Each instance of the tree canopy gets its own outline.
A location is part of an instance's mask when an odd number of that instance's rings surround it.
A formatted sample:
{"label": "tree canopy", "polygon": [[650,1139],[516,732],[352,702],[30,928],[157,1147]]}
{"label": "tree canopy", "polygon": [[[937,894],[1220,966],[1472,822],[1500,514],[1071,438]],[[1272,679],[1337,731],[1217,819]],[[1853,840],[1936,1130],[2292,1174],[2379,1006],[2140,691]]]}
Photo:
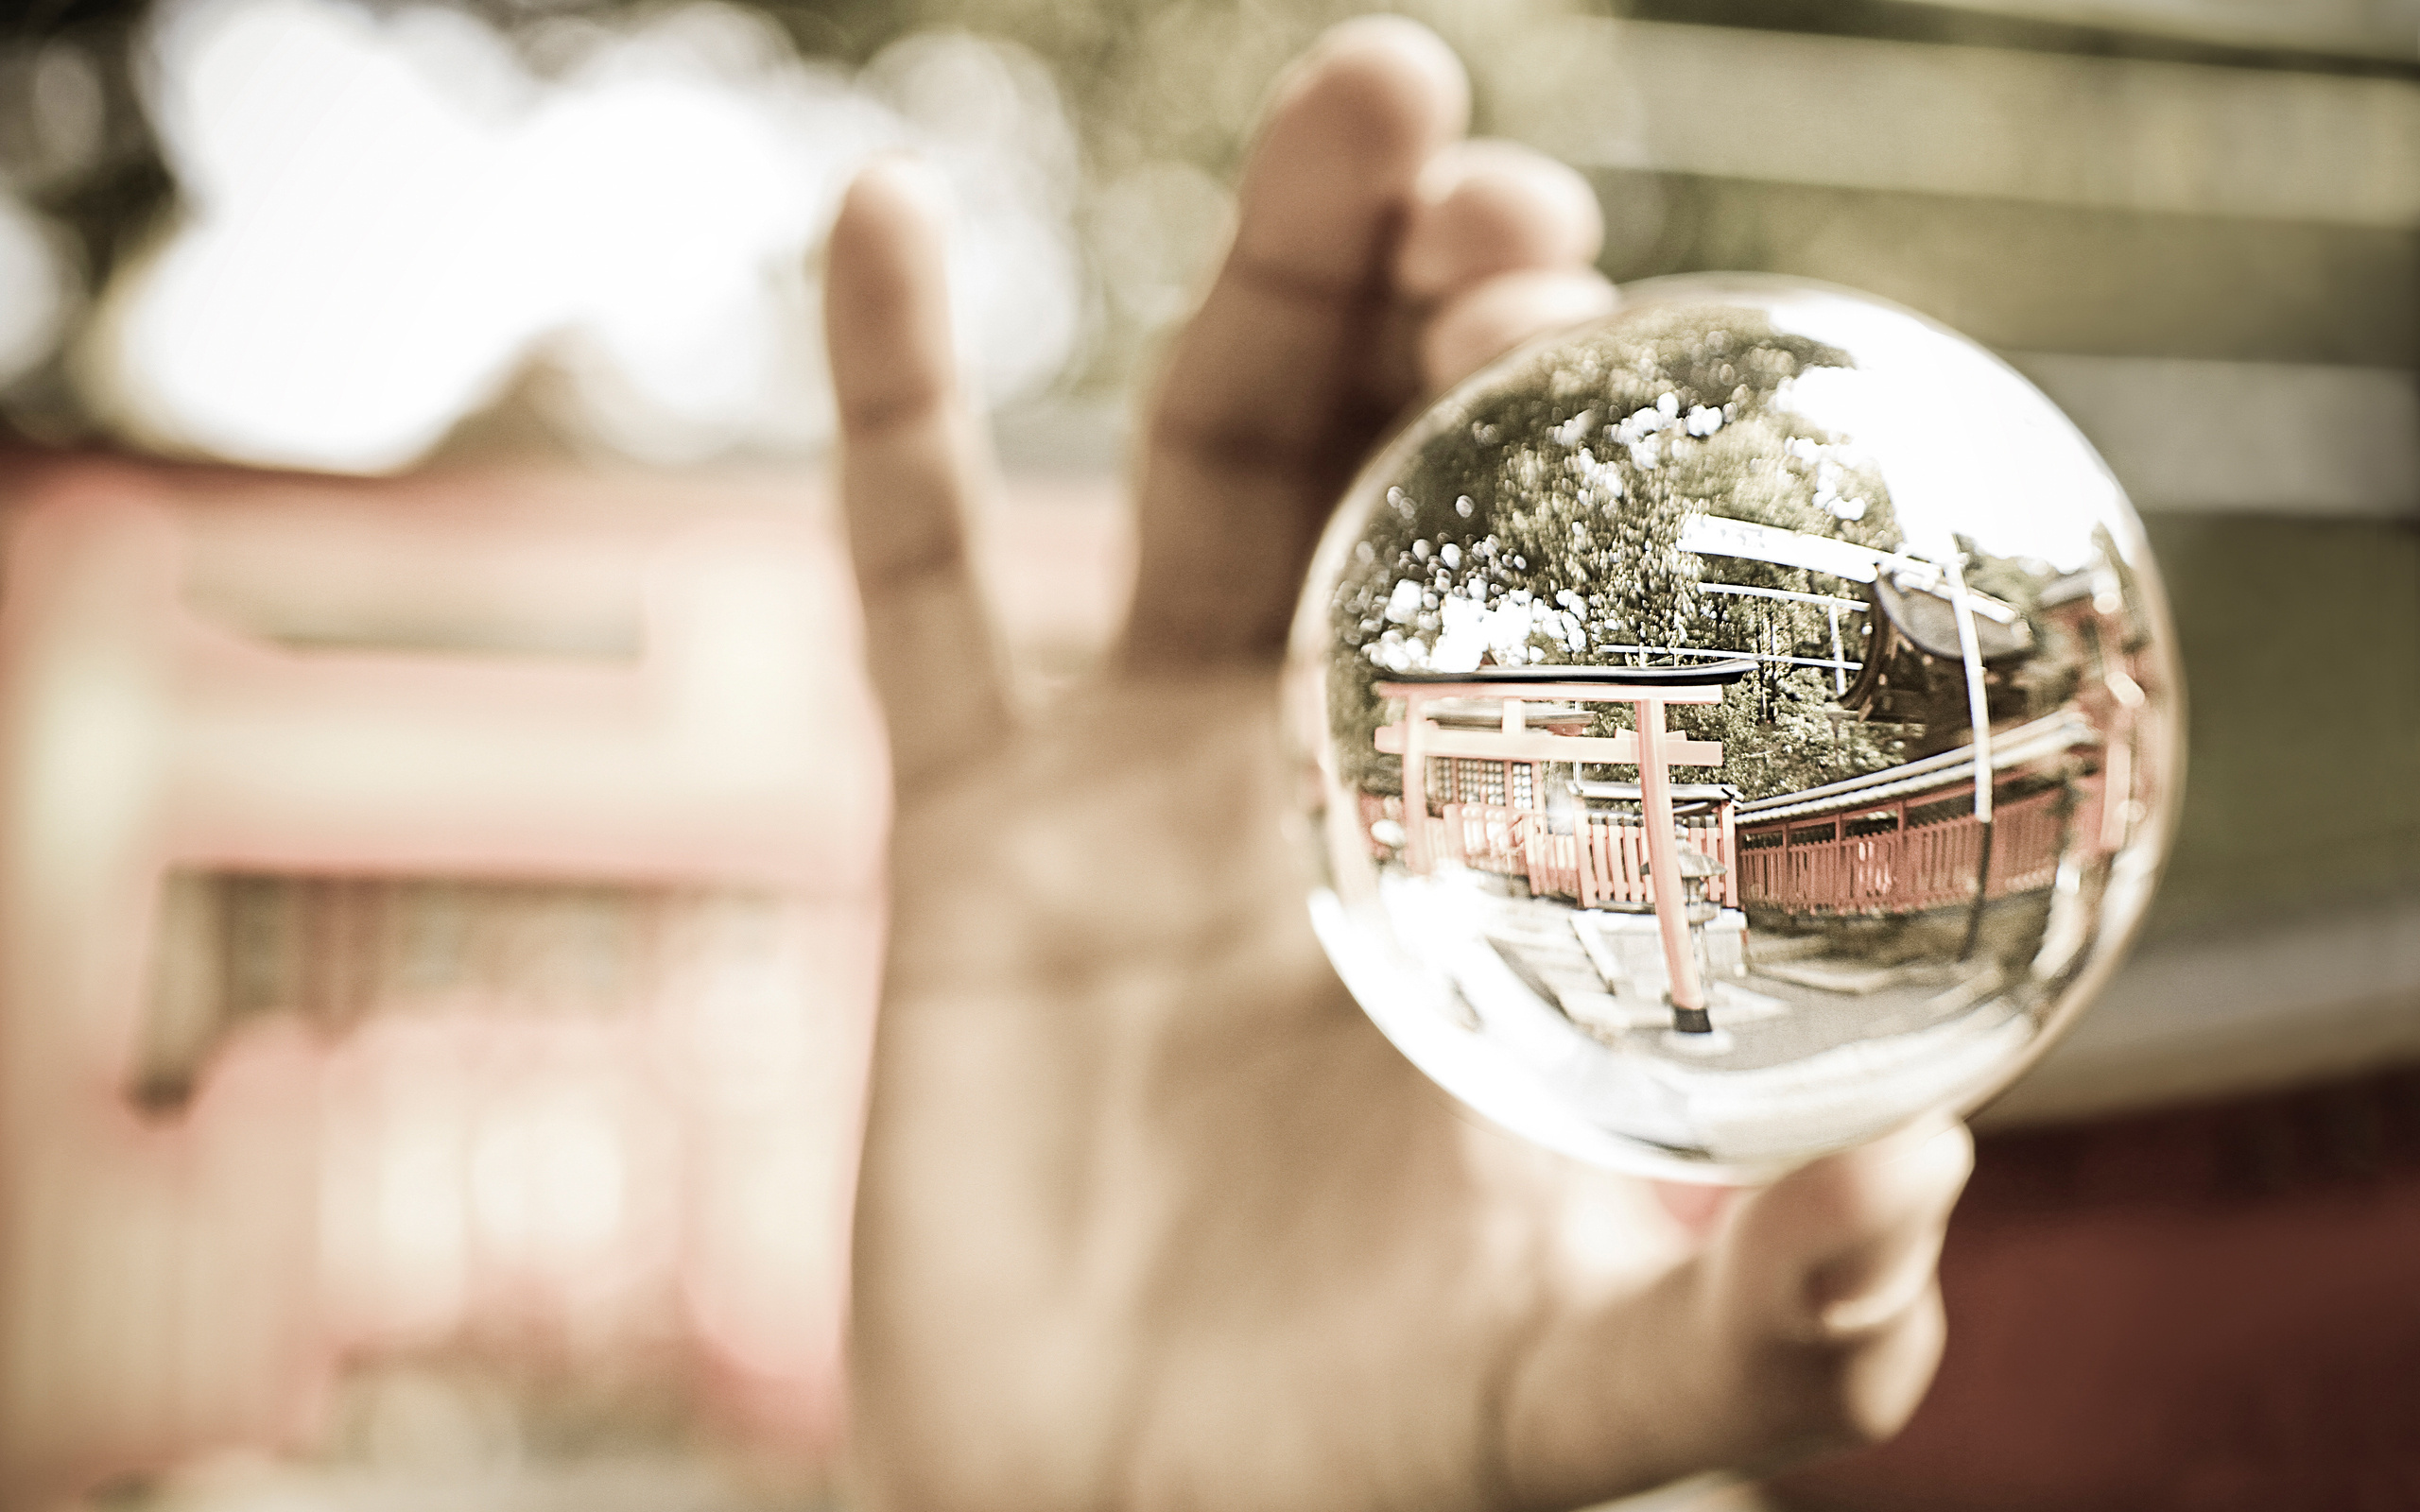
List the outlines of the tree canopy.
{"label": "tree canopy", "polygon": [[[1373,786],[1392,786],[1395,764],[1370,747],[1381,711],[1371,685],[1391,672],[1467,670],[1481,664],[1670,663],[1682,648],[1822,661],[1857,658],[1866,631],[1862,612],[1722,589],[1729,587],[1848,597],[1841,579],[1802,567],[1683,549],[1691,516],[1714,516],[1892,551],[1900,541],[1883,478],[1854,446],[1789,408],[1788,385],[1809,369],[1853,367],[1846,352],[1776,330],[1761,310],[1692,305],[1644,311],[1542,350],[1442,412],[1376,507],[1335,591],[1331,711],[1348,760]],[[1675,724],[1727,746],[1722,779],[1757,797],[1876,768],[1898,758],[1884,731],[1824,713],[1836,685],[1830,669],[1768,660],[1719,705],[1675,711]]]}

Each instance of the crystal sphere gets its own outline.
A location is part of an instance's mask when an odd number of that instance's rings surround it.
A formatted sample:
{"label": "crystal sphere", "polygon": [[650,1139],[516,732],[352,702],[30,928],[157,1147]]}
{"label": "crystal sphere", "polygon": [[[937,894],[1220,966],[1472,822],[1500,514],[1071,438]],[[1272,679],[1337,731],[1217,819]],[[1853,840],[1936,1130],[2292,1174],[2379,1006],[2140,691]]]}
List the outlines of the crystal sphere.
{"label": "crystal sphere", "polygon": [[2180,690],[2163,597],[2135,513],[2093,449],[2051,402],[1987,351],[1903,308],[1839,288],[1779,278],[1684,277],[1634,285],[1616,315],[1520,349],[1453,389],[1392,442],[1356,481],[1322,541],[1295,626],[1288,678],[1288,725],[1315,778],[1316,925],[1342,977],[1374,1022],[1427,1074],[1491,1120],[1576,1157],[1667,1177],[1753,1180],[1928,1115],[1969,1112],[2034,1060],[2105,979],[2152,893],[2178,789]]}

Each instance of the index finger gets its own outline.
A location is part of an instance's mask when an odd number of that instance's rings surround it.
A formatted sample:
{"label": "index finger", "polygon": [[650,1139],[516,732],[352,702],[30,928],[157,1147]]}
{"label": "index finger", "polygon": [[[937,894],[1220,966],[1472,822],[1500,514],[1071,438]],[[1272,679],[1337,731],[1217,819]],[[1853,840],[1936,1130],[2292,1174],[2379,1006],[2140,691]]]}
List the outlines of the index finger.
{"label": "index finger", "polygon": [[942,256],[942,186],[928,168],[898,160],[871,166],[850,189],[831,235],[826,289],[826,334],[840,422],[841,495],[863,608],[868,668],[885,711],[895,779],[903,792],[994,743],[1009,721],[1006,687],[994,626],[971,560],[969,514],[989,483],[988,455],[978,424],[959,387],[954,361]]}
{"label": "index finger", "polygon": [[1368,446],[1409,395],[1384,387],[1383,326],[1394,291],[1388,272],[1393,242],[1422,166],[1462,130],[1468,90],[1454,56],[1426,29],[1396,18],[1372,17],[1333,28],[1280,93],[1243,176],[1234,248],[1167,369],[1147,442],[1137,585],[1125,652],[1132,662],[1244,660],[1272,655],[1282,646],[1302,567],[1328,509]]}

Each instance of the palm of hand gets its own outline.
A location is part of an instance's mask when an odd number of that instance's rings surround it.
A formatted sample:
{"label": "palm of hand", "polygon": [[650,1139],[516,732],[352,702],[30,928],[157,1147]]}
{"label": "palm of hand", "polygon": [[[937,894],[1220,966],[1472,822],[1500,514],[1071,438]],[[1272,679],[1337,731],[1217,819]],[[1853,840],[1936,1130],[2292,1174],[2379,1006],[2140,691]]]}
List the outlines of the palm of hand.
{"label": "palm of hand", "polygon": [[[1285,779],[1272,756],[1265,678],[1103,686],[1060,713],[1059,734],[1026,740],[899,817],[898,849],[936,861],[902,869],[883,1070],[914,1081],[915,1111],[870,1150],[858,1349],[860,1392],[901,1392],[902,1427],[961,1447],[970,1434],[1014,1448],[969,1486],[917,1481],[914,1504],[981,1503],[1013,1486],[1036,1504],[1284,1504],[1328,1505],[1340,1477],[1425,1506],[1497,1504],[1508,1499],[1500,1426],[1518,1346],[1550,1319],[1561,1288],[1580,1294],[1642,1286],[1683,1254],[1686,1238],[1637,1185],[1579,1172],[1460,1118],[1345,998],[1305,923],[1300,868],[1281,826]],[[1601,1238],[1596,1254],[1570,1253],[1573,1220],[1584,1216]],[[908,1457],[942,1471],[955,1457],[920,1449]]]}
{"label": "palm of hand", "polygon": [[1473,152],[1400,223],[1414,182],[1448,154],[1457,87],[1430,42],[1397,26],[1340,33],[1282,96],[1246,185],[1236,252],[1172,366],[1145,477],[1143,588],[1117,671],[1020,730],[994,676],[957,518],[982,478],[950,380],[931,229],[891,177],[861,183],[835,233],[831,325],[848,439],[845,472],[877,683],[888,702],[899,782],[890,963],[860,1193],[853,1366],[861,1463],[879,1506],[1492,1506],[1568,1503],[1826,1435],[1874,1430],[1911,1409],[1939,1343],[1929,1257],[1964,1161],[1962,1138],[1822,1166],[1737,1206],[1706,1248],[1638,1183],[1576,1168],[1459,1115],[1353,1007],[1309,934],[1276,736],[1271,660],[1311,534],[1383,415],[1476,353],[1607,301],[1537,163]]}

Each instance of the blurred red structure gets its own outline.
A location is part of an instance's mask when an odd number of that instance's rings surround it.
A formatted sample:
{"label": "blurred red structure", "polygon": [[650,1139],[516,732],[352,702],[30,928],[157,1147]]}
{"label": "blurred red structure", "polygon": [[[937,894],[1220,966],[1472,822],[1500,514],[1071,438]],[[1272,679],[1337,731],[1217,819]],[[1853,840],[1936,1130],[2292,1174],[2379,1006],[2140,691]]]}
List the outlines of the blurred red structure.
{"label": "blurred red structure", "polygon": [[2420,1248],[2420,1075],[2400,1068],[2292,1091],[1982,1138],[1974,1179],[1957,1211],[1941,1268],[1949,1337],[1939,1377],[1908,1430],[1893,1443],[1801,1470],[1773,1489],[1774,1505],[1811,1512],[2132,1512],[2144,1508],[2235,1512],[2277,1508],[2400,1508],[2420,1504],[2419,1310],[2411,1283]]}
{"label": "blurred red structure", "polygon": [[605,1375],[635,1359],[687,1385],[698,1420],[736,1441],[816,1452],[837,1435],[847,1225],[874,973],[885,782],[873,713],[859,680],[856,604],[826,525],[793,483],[443,474],[369,484],[36,455],[7,457],[0,623],[0,1051],[8,1136],[0,1151],[0,1453],[12,1503],[220,1445],[303,1442],[348,1369],[430,1349]]}

